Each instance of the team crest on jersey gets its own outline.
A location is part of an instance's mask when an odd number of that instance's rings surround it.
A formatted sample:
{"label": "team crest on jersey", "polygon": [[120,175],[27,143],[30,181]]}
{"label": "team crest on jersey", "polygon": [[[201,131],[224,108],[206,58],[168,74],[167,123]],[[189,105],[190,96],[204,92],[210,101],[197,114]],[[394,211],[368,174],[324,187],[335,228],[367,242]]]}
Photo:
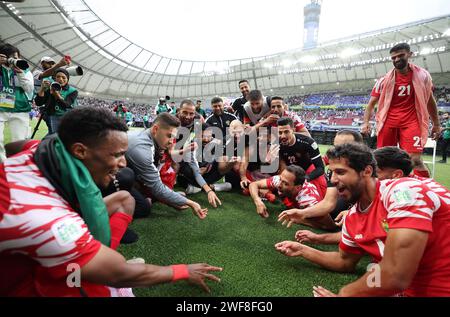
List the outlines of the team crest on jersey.
{"label": "team crest on jersey", "polygon": [[388,223],[386,219],[384,219],[381,221],[381,225],[385,232],[388,232],[389,230],[389,228]]}
{"label": "team crest on jersey", "polygon": [[227,120],[226,123],[226,125],[230,125],[230,120]]}

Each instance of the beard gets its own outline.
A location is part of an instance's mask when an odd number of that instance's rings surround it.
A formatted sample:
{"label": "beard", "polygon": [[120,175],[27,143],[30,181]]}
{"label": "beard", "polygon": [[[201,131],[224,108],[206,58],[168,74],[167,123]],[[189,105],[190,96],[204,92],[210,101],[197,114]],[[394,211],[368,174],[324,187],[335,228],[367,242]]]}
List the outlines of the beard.
{"label": "beard", "polygon": [[407,61],[403,59],[400,60],[394,63],[394,67],[399,70],[404,69],[407,65]]}
{"label": "beard", "polygon": [[344,196],[338,195],[341,197],[340,198],[344,199],[346,203],[353,204],[354,204],[361,198],[362,194],[362,188],[363,188],[362,184],[355,184],[357,185],[347,186],[341,186],[337,187],[338,191],[343,190],[347,190],[349,194],[349,196]]}
{"label": "beard", "polygon": [[189,119],[184,117],[180,117],[180,121],[182,125],[182,126],[186,127],[192,125],[192,124],[194,120],[189,120]]}

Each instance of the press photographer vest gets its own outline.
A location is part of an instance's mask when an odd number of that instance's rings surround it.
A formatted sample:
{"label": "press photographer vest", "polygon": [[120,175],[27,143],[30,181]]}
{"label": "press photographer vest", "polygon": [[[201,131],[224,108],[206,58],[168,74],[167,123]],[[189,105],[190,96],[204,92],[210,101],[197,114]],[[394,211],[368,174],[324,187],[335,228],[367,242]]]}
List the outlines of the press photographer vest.
{"label": "press photographer vest", "polygon": [[[0,112],[12,112],[16,113],[23,112],[31,112],[31,105],[28,99],[27,95],[24,91],[22,87],[18,86],[19,84],[17,77],[13,70],[0,66],[1,70],[0,75]],[[23,72],[29,71],[28,69]]]}
{"label": "press photographer vest", "polygon": [[[67,96],[76,91],[77,90],[73,87],[69,85],[66,86],[69,88],[65,89],[62,89],[60,92],[61,95],[64,100],[66,100]],[[61,107],[56,104],[55,107],[54,115],[59,116],[63,116],[67,111],[68,110]],[[75,99],[72,105],[73,108],[77,106],[77,100]]]}

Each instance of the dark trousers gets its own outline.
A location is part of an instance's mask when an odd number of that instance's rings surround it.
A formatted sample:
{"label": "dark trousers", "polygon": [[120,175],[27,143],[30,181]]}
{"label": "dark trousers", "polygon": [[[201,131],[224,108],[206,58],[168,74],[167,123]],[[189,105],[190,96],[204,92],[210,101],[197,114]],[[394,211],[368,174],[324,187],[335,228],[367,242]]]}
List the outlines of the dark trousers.
{"label": "dark trousers", "polygon": [[48,127],[48,135],[50,135],[56,133],[58,129],[62,116],[49,115],[47,118],[46,122]]}
{"label": "dark trousers", "polygon": [[[188,163],[182,162],[180,164],[180,168],[178,172],[177,184],[185,188],[190,184],[196,187],[201,187],[196,181],[194,177],[194,173]],[[209,172],[202,175],[204,179],[208,185],[213,184],[220,180],[224,176],[219,173],[218,166],[218,162],[212,162],[213,166]]]}
{"label": "dark trousers", "polygon": [[102,190],[103,197],[107,196],[116,192],[120,190],[125,190],[129,192],[134,198],[136,203],[133,218],[141,218],[149,216],[151,209],[151,205],[145,197],[137,190],[133,186],[135,179],[135,175],[132,169],[125,167],[118,172],[116,176],[117,183],[115,184],[112,182],[106,189]]}
{"label": "dark trousers", "polygon": [[447,150],[450,145],[450,138],[448,139],[443,139],[442,148],[442,160],[446,161],[447,159]]}

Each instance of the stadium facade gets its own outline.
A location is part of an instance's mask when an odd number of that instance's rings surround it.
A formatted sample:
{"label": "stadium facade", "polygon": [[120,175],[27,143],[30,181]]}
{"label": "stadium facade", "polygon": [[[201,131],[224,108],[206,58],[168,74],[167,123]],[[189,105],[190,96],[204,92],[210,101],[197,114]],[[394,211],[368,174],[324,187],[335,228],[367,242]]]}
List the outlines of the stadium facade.
{"label": "stadium facade", "polygon": [[85,70],[85,75],[71,78],[71,83],[84,94],[107,98],[127,98],[138,101],[150,101],[166,95],[179,99],[184,98],[210,97],[216,95],[238,97],[237,82],[244,78],[249,80],[252,87],[260,89],[267,94],[298,95],[314,92],[337,91],[361,92],[371,88],[375,80],[392,68],[388,50],[398,42],[408,42],[415,53],[414,63],[427,69],[432,74],[435,85],[448,85],[450,77],[450,16],[443,16],[317,44],[315,48],[306,50],[299,48],[271,55],[231,60],[205,61],[182,60],[160,55],[129,41],[99,18],[83,0],[36,0],[13,4],[0,3],[1,41],[8,42],[18,47],[23,55],[35,68],[42,56],[60,57],[69,54],[74,64],[79,65]]}

